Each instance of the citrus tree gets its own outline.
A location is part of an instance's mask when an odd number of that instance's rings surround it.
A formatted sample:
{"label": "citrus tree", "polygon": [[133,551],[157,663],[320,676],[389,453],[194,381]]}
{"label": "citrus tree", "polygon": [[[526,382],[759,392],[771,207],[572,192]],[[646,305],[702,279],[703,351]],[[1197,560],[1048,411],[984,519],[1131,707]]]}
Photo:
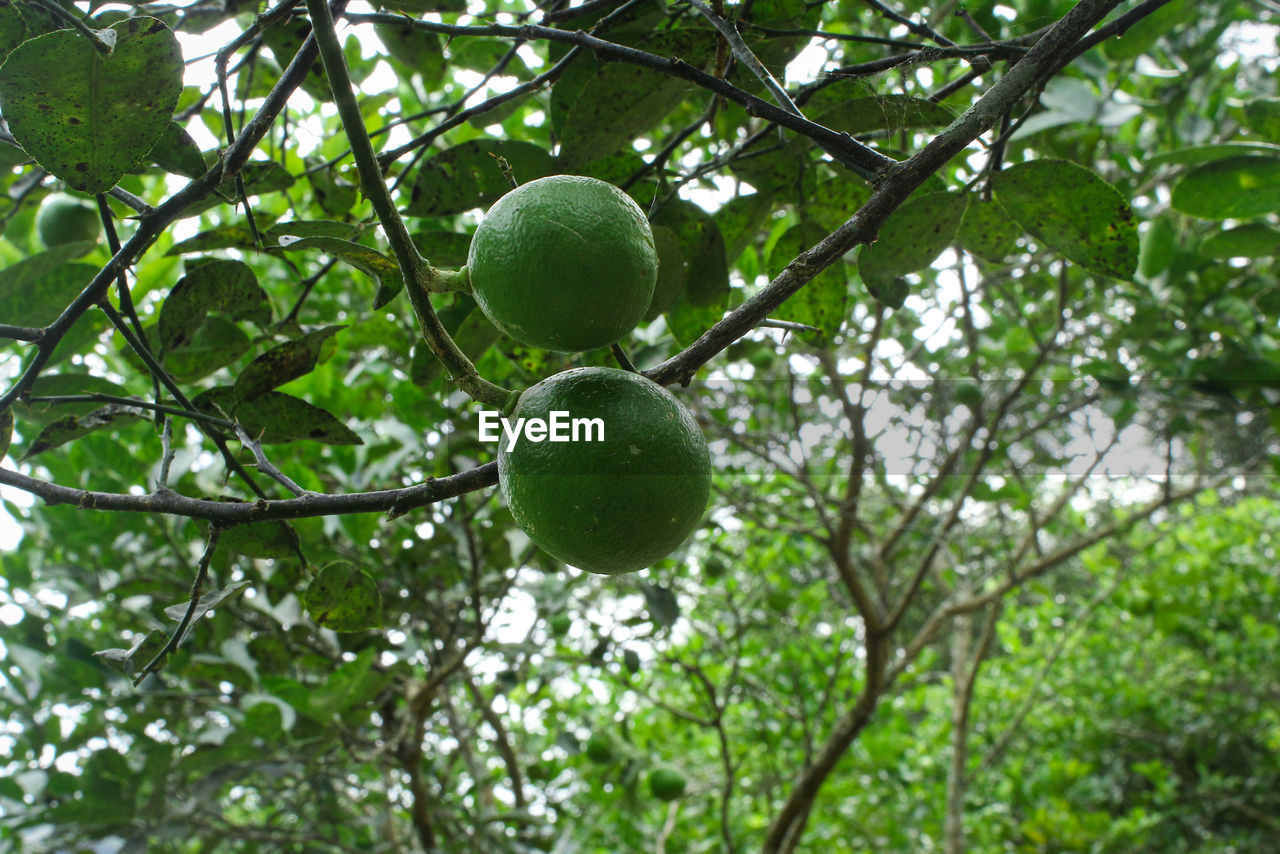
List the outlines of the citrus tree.
{"label": "citrus tree", "polygon": [[[1280,115],[1274,5],[1109,0],[888,4],[880,0],[484,3],[441,0],[119,3],[0,2],[0,218],[0,496],[0,851],[437,851],[1262,850],[1275,833],[1280,788],[1274,487],[1280,395]],[[603,425],[603,442],[539,444],[528,427],[562,409]]]}

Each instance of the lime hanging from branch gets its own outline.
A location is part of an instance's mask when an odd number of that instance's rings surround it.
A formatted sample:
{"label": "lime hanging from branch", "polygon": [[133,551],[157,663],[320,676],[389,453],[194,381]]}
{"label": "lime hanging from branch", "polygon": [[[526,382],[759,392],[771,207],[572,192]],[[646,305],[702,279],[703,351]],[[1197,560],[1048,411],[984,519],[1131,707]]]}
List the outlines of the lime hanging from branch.
{"label": "lime hanging from branch", "polygon": [[524,391],[508,421],[514,425],[549,424],[558,412],[567,441],[554,440],[555,432],[543,433],[545,439],[533,442],[527,429],[522,440],[500,444],[498,455],[499,484],[517,523],[540,548],[566,563],[594,573],[617,575],[651,566],[679,547],[700,522],[710,495],[711,466],[707,442],[694,418],[669,391],[640,375],[616,369],[592,367],[572,369],[553,376]]}
{"label": "lime hanging from branch", "polygon": [[467,268],[473,293],[484,314],[501,330],[524,345],[558,351],[580,351],[606,347],[623,339],[642,319],[652,300],[659,265],[652,231],[642,209],[622,191],[606,182],[583,176],[555,175],[531,181],[502,196],[488,211],[471,240]]}

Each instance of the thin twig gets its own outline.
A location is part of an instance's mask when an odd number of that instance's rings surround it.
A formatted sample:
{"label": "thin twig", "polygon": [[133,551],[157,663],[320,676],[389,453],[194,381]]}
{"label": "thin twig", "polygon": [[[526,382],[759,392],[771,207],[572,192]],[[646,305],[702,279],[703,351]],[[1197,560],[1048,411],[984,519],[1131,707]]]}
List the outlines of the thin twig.
{"label": "thin twig", "polygon": [[134,687],[138,686],[146,677],[157,670],[168,656],[178,647],[185,635],[199,604],[201,590],[206,579],[213,554],[223,530],[222,526],[214,525],[210,530],[206,548],[200,560],[197,573],[191,587],[190,600],[188,607],[179,624],[164,646],[143,668],[133,680]]}

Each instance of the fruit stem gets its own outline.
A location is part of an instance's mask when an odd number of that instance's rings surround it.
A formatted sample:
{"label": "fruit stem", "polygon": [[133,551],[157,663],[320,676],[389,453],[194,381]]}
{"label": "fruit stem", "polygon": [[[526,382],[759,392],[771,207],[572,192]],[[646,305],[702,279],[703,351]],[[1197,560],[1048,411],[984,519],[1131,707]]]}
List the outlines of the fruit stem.
{"label": "fruit stem", "polygon": [[620,344],[614,343],[611,347],[612,353],[622,369],[632,373],[639,373],[634,364]]}
{"label": "fruit stem", "polygon": [[463,290],[458,284],[466,279],[462,271],[442,271],[431,266],[414,245],[384,180],[354,92],[330,9],[326,0],[305,0],[323,65],[359,173],[361,190],[370,201],[385,231],[407,285],[406,289],[418,320],[425,343],[443,365],[458,388],[480,403],[501,408],[507,405],[515,394],[484,379],[473,364],[452,339],[438,318],[429,298],[429,292],[441,290]]}

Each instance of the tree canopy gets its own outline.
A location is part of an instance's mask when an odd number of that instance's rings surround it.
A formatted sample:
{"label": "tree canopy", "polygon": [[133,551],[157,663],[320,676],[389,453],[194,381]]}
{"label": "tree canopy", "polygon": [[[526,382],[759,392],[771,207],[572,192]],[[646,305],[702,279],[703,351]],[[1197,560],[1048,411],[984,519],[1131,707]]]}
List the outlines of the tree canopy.
{"label": "tree canopy", "polygon": [[[437,0],[121,3],[0,1],[0,852],[343,852],[1264,851],[1280,834],[1280,505],[1280,108],[1277,6],[1270,0],[1216,4],[1174,0],[1017,0],[927,4],[876,0],[604,0],[490,3]],[[670,388],[706,433],[714,470],[711,503],[699,528],[670,556],[639,572],[604,577],[566,566],[531,543],[507,509],[477,415],[561,370],[621,366]],[[647,317],[618,347],[568,354],[527,347],[498,331],[472,299],[464,264],[483,212],[514,186],[555,174],[592,176],[626,191],[648,218],[661,266]]]}

